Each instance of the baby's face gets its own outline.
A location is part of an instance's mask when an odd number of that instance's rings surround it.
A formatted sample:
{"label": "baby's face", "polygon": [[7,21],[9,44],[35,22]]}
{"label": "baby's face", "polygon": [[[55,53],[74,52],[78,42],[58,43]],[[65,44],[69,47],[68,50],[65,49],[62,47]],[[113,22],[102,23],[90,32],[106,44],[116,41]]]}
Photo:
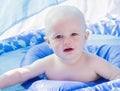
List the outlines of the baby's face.
{"label": "baby's face", "polygon": [[73,18],[71,19],[63,19],[58,22],[54,22],[56,23],[52,24],[52,27],[49,33],[50,33],[48,37],[48,43],[52,49],[53,49],[57,56],[58,56],[63,60],[71,60],[81,55],[83,50],[83,48],[85,44],[87,38],[85,30],[85,26],[83,24],[80,20],[81,19]]}

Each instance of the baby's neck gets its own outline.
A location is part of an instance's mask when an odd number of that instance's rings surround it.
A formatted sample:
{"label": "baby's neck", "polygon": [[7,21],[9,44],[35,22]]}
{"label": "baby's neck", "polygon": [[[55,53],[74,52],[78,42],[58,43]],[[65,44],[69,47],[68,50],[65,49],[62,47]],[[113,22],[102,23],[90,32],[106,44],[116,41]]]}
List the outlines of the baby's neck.
{"label": "baby's neck", "polygon": [[84,62],[86,53],[84,52],[83,51],[82,55],[74,59],[70,60],[66,60],[62,59],[56,55],[55,56],[55,61],[58,61],[56,62],[65,66],[74,66],[80,64],[82,64]]}

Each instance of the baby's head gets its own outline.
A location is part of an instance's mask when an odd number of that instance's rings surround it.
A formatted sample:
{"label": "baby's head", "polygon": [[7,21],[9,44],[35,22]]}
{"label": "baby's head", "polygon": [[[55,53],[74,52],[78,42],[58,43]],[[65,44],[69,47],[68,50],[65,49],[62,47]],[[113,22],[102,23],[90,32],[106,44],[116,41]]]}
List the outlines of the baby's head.
{"label": "baby's head", "polygon": [[86,29],[86,25],[84,16],[80,10],[79,9],[72,6],[58,6],[54,8],[50,11],[48,13],[45,20],[45,29],[46,35],[48,35],[53,31],[51,31],[54,27],[55,24],[63,20],[67,20],[68,18],[68,20],[72,18],[75,19],[79,20],[81,23],[82,28],[81,26],[82,29],[80,30],[85,31]]}
{"label": "baby's head", "polygon": [[[52,48],[54,52],[57,56],[63,60],[73,60],[77,58],[79,58],[80,55],[82,55],[84,46],[88,37],[88,33],[84,30],[86,30],[86,26],[84,17],[80,10],[74,7],[70,6],[60,6],[56,7],[49,12],[46,18],[45,25],[46,36],[45,39],[48,44],[50,48]],[[71,61],[70,63],[72,63]]]}

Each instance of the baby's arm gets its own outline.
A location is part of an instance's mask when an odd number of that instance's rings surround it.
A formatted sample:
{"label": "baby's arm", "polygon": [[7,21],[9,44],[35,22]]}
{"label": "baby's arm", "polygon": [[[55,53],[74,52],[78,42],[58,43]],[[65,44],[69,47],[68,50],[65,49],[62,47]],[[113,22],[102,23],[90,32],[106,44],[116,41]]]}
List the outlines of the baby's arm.
{"label": "baby's arm", "polygon": [[[0,88],[2,88],[16,84],[22,82],[23,80],[22,76],[24,72],[27,73],[26,69],[24,68],[18,68],[7,72],[0,76]],[[22,73],[21,74],[21,72],[22,72]]]}
{"label": "baby's arm", "polygon": [[94,68],[97,74],[101,76],[106,79],[111,80],[118,79],[119,78],[120,80],[120,69],[107,62],[103,59],[98,57],[95,62],[94,67],[96,68]]}
{"label": "baby's arm", "polygon": [[0,88],[4,88],[8,86],[14,85],[25,81],[29,79],[39,75],[40,74],[44,73],[45,69],[45,62],[41,60],[39,60],[30,65],[22,68],[18,68],[7,72],[0,76]]}

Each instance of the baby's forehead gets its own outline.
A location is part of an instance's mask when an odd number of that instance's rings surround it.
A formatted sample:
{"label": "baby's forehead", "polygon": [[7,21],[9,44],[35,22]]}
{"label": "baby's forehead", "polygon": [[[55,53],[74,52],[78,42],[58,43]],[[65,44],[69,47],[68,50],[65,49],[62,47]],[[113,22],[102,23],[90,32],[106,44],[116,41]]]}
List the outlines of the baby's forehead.
{"label": "baby's forehead", "polygon": [[80,24],[84,26],[82,27],[86,27],[84,16],[82,12],[77,8],[72,6],[59,6],[57,7],[56,7],[49,11],[46,17],[45,22],[45,29],[46,35],[49,31],[50,33],[50,31],[53,27],[55,23],[56,25],[56,21],[58,24],[58,22],[63,21],[69,19],[76,19],[80,21],[82,23]]}
{"label": "baby's forehead", "polygon": [[57,20],[69,18],[74,17],[78,18],[84,21],[84,17],[81,11],[77,8],[70,6],[60,6],[56,7],[49,11],[49,13],[47,15],[45,22],[45,24],[49,24],[54,21]]}

